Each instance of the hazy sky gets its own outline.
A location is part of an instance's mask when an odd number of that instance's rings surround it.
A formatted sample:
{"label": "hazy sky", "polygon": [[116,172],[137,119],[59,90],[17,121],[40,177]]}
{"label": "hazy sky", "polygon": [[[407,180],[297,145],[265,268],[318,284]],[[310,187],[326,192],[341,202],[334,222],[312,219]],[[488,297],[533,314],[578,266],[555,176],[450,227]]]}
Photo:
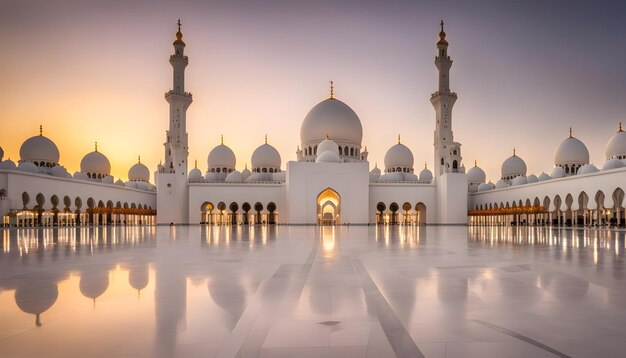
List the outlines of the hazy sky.
{"label": "hazy sky", "polygon": [[78,170],[81,157],[93,149],[94,140],[111,161],[114,175],[126,180],[128,169],[139,154],[152,171],[163,157],[163,144],[168,123],[168,106],[162,95],[171,87],[170,56],[178,17],[182,19],[188,59],[186,87],[195,97],[188,114],[191,163],[195,158],[204,172],[209,151],[218,144],[221,133],[237,155],[237,168],[241,170],[265,135],[281,154],[284,162],[294,160],[301,122],[312,106],[328,96],[328,80],[334,80],[336,97],[351,106],[360,117],[364,130],[363,145],[369,147],[371,167],[377,161],[382,170],[384,154],[401,133],[403,142],[414,152],[416,172],[427,162],[432,168],[434,112],[428,98],[436,88],[435,47],[441,18],[445,19],[452,60],[451,87],[459,96],[452,114],[455,139],[463,144],[462,152],[467,169],[477,160],[492,181],[499,179],[501,162],[516,148],[531,173],[550,172],[554,148],[567,136],[569,125],[590,150],[592,164],[602,165],[605,145],[621,121],[626,122],[626,6],[619,2],[581,1],[231,1],[26,1],[4,0],[0,5],[0,28],[4,48],[0,61],[0,145],[8,158],[19,159],[19,145],[43,125],[45,134],[59,145],[62,163],[72,172]]}

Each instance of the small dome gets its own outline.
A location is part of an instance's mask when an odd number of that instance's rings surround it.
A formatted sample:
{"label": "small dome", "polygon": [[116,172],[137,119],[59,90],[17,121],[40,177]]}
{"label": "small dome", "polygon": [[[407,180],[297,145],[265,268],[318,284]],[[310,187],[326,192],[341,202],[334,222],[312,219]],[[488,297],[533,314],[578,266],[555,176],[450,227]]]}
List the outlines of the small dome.
{"label": "small dome", "polygon": [[227,173],[221,172],[207,172],[204,178],[206,182],[224,182],[227,175]]}
{"label": "small dome", "polygon": [[242,176],[241,172],[235,170],[235,171],[228,173],[228,174],[225,179],[225,182],[228,183],[242,183],[244,180]]}
{"label": "small dome", "polygon": [[111,166],[109,161],[107,157],[98,151],[96,146],[96,148],[94,151],[87,154],[82,159],[80,164],[81,172],[90,175],[93,180],[96,176],[104,177],[109,175],[111,170]]}
{"label": "small dome", "polygon": [[18,168],[19,172],[20,171],[31,173],[38,173],[40,172],[38,167],[34,164],[31,162],[25,162],[27,161],[19,163]]}
{"label": "small dome", "polygon": [[107,184],[113,184],[114,182],[114,177],[109,175],[102,178],[101,182]]}
{"label": "small dome", "polygon": [[280,169],[281,165],[281,157],[278,151],[272,146],[266,143],[265,143],[254,150],[251,159],[252,169],[254,170],[258,168],[267,168]]}
{"label": "small dome", "polygon": [[551,178],[555,179],[557,178],[561,178],[565,176],[565,172],[563,168],[561,167],[554,167],[551,174]]}
{"label": "small dome", "polygon": [[59,151],[55,143],[41,134],[40,135],[29,138],[20,146],[20,161],[27,161],[40,163],[42,162],[56,165],[59,161],[60,157]]}
{"label": "small dome", "polygon": [[498,181],[495,186],[496,189],[506,188],[510,186],[507,182],[501,179],[501,180]]}
{"label": "small dome", "polygon": [[208,156],[207,163],[209,169],[218,168],[226,168],[229,170],[234,170],[236,165],[236,158],[234,152],[230,148],[223,144],[221,144],[212,149]]}
{"label": "small dome", "polygon": [[385,170],[386,172],[390,172],[393,169],[397,169],[397,168],[413,170],[414,158],[412,153],[410,149],[401,143],[397,143],[390,148],[386,153],[384,158]]}
{"label": "small dome", "polygon": [[377,167],[377,164],[375,164],[375,166],[370,172],[370,174],[376,174],[380,175],[381,174],[381,170]]}
{"label": "small dome", "polygon": [[401,172],[387,172],[379,177],[379,182],[400,182],[404,181],[404,178]]}
{"label": "small dome", "polygon": [[195,182],[202,181],[202,175],[201,171],[197,168],[195,168],[190,171],[189,172],[188,177],[188,181],[191,182]]}
{"label": "small dome", "polygon": [[315,161],[317,163],[340,163],[341,161],[340,156],[339,158],[338,154],[334,153],[331,151],[324,151],[326,152],[319,153]]}
{"label": "small dome", "polygon": [[566,138],[556,149],[554,153],[554,165],[556,166],[577,164],[581,165],[589,163],[589,151],[583,142],[575,138],[570,135],[570,137]]}
{"label": "small dome", "polygon": [[515,186],[527,184],[527,180],[526,177],[522,176],[518,176],[514,178],[512,182],[512,186]]}
{"label": "small dome", "polygon": [[617,133],[613,135],[607,143],[605,150],[606,159],[622,159],[626,158],[626,132],[622,131],[621,122],[619,129]]}
{"label": "small dome", "polygon": [[75,174],[74,172],[73,178],[79,180],[87,180],[89,179],[87,175],[84,173],[80,172],[76,172]]}
{"label": "small dome", "polygon": [[485,183],[486,179],[486,175],[484,171],[479,167],[475,164],[475,166],[471,168],[467,171],[468,182],[471,183]]}
{"label": "small dome", "polygon": [[420,173],[419,175],[419,179],[420,181],[430,183],[432,180],[433,179],[433,175],[431,171],[425,167]]}
{"label": "small dome", "polygon": [[118,186],[125,186],[124,182],[120,179],[118,179],[114,184]]}
{"label": "small dome", "polygon": [[532,174],[527,177],[527,183],[534,183],[538,182],[538,177],[536,175]]}
{"label": "small dome", "polygon": [[242,172],[242,176],[244,179],[245,180],[251,175],[251,171],[247,168],[247,164],[246,166]]}
{"label": "small dome", "polygon": [[8,159],[3,161],[0,163],[0,169],[9,170],[17,170],[17,166],[16,165],[12,160]]}
{"label": "small dome", "polygon": [[483,191],[487,191],[492,189],[491,185],[488,183],[482,183],[480,184],[479,185],[477,191],[481,192]]}
{"label": "small dome", "polygon": [[403,175],[404,181],[409,182],[418,182],[419,180],[418,176],[413,173],[402,173]]}
{"label": "small dome", "polygon": [[511,179],[517,176],[525,176],[526,174],[527,168],[524,160],[517,156],[514,151],[514,154],[503,162],[501,169],[502,179]]}
{"label": "small dome", "polygon": [[271,182],[274,180],[273,175],[272,173],[263,172],[259,173],[257,172],[253,172],[246,180],[246,182]]}
{"label": "small dome", "polygon": [[540,182],[545,181],[551,179],[549,175],[544,172],[542,172],[538,177],[538,181]]}
{"label": "small dome", "polygon": [[58,165],[57,165],[50,170],[50,174],[53,176],[57,177],[66,178],[68,174],[67,170],[62,166]]}
{"label": "small dome", "polygon": [[598,168],[591,164],[588,164],[581,166],[578,170],[577,174],[580,175],[588,174],[597,172],[599,171]]}
{"label": "small dome", "polygon": [[328,138],[322,141],[318,146],[317,153],[320,154],[329,151],[338,155],[339,155],[338,145],[332,140]]}
{"label": "small dome", "polygon": [[369,172],[369,175],[370,183],[374,183],[377,182],[381,174],[381,170],[377,167],[377,163],[374,168]]}
{"label": "small dome", "polygon": [[138,162],[131,167],[128,172],[128,176],[129,180],[134,181],[140,181],[149,182],[150,178],[150,172],[148,168],[144,164],[140,162],[139,158]]}
{"label": "small dome", "polygon": [[621,160],[617,159],[608,159],[603,165],[602,170],[609,170],[621,168],[625,166],[625,165]]}
{"label": "small dome", "polygon": [[129,188],[134,188],[136,189],[139,183],[140,182],[137,182],[129,181],[125,183],[125,186]]}
{"label": "small dome", "polygon": [[273,181],[277,181],[284,182],[286,179],[286,172],[282,171],[283,172],[271,173],[269,174],[271,175]]}
{"label": "small dome", "polygon": [[[315,144],[322,141],[327,135],[334,140],[353,145],[360,146],[362,139],[362,126],[360,120],[354,111],[347,105],[343,102],[334,98],[329,98],[319,103],[310,110],[302,123],[300,134],[302,147]],[[318,145],[318,153],[320,153]]]}

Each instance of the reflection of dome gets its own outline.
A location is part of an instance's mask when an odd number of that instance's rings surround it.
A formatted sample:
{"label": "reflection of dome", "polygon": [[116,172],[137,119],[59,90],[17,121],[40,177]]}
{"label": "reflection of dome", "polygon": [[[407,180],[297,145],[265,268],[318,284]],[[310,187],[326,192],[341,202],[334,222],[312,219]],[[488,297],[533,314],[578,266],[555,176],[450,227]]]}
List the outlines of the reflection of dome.
{"label": "reflection of dome", "polygon": [[135,267],[130,269],[129,274],[129,282],[131,286],[135,289],[139,291],[143,289],[148,286],[149,280],[149,270],[147,266],[141,265],[139,267]]}
{"label": "reflection of dome", "polygon": [[231,171],[235,169],[236,163],[236,158],[234,152],[230,148],[226,146],[222,143],[210,151],[207,161],[209,170],[214,169],[218,169],[222,168],[223,171],[224,167],[227,171]]}
{"label": "reflection of dome", "polygon": [[557,148],[554,153],[554,165],[558,166],[571,165],[581,165],[589,163],[589,152],[585,144],[576,138],[572,137],[570,132],[570,137],[566,138]]}
{"label": "reflection of dome", "polygon": [[20,161],[26,161],[35,162],[40,166],[53,166],[59,163],[60,156],[59,151],[55,143],[41,134],[38,136],[34,136],[26,140],[20,147]]}
{"label": "reflection of dome", "polygon": [[625,165],[621,160],[617,159],[608,159],[603,165],[602,170],[610,170],[624,167]]}
{"label": "reflection of dome", "polygon": [[410,149],[398,141],[398,143],[392,146],[386,153],[384,158],[385,170],[387,172],[395,171],[410,172],[413,170],[414,158],[412,153]]}
{"label": "reflection of dome", "polygon": [[539,182],[544,181],[551,179],[549,175],[544,172],[543,172],[538,176],[538,180]]}
{"label": "reflection of dome", "polygon": [[150,172],[148,168],[142,163],[140,162],[140,158],[139,158],[137,163],[132,166],[129,170],[128,175],[129,180],[132,181],[138,181],[149,182],[150,176]]}
{"label": "reflection of dome", "polygon": [[591,164],[586,164],[579,168],[578,172],[578,175],[582,175],[587,174],[598,172],[598,168]]}
{"label": "reflection of dome", "polygon": [[228,325],[228,329],[233,329],[244,310],[246,306],[247,296],[245,288],[233,277],[224,277],[219,275],[209,281],[208,286],[209,293],[213,301],[229,315],[226,318]]}
{"label": "reflection of dome", "polygon": [[526,174],[527,168],[525,163],[520,157],[516,156],[515,151],[514,151],[513,155],[504,161],[501,168],[502,179],[510,180],[518,176],[525,176]]}
{"label": "reflection of dome", "polygon": [[281,157],[278,151],[272,146],[266,143],[255,149],[251,157],[252,171],[255,171],[265,169],[280,170],[281,164]]}
{"label": "reflection of dome", "polygon": [[319,103],[310,110],[302,123],[300,134],[302,147],[318,143],[328,136],[334,140],[343,144],[348,144],[355,145],[360,147],[362,138],[362,128],[360,120],[354,111],[347,105],[341,101],[333,98],[329,98]]}
{"label": "reflection of dome", "polygon": [[475,162],[475,166],[471,168],[467,171],[468,182],[471,183],[485,183],[486,179],[486,175],[484,171],[479,167],[478,167]]}
{"label": "reflection of dome", "polygon": [[31,314],[36,315],[36,325],[41,327],[40,314],[44,312],[54,305],[58,297],[58,286],[54,283],[48,282],[44,282],[35,279],[34,281],[28,281],[22,286],[18,286],[15,292],[15,302],[21,311]]}
{"label": "reflection of dome", "polygon": [[618,132],[612,136],[610,140],[608,141],[605,149],[605,153],[606,159],[626,159],[626,133],[622,129],[621,122]]}
{"label": "reflection of dome", "polygon": [[80,279],[79,284],[80,292],[86,297],[94,300],[98,297],[102,295],[107,289],[109,285],[109,273],[104,268],[100,271],[89,271],[82,273]]}
{"label": "reflection of dome", "polygon": [[111,166],[109,161],[106,156],[99,152],[98,153],[97,144],[94,151],[87,154],[82,159],[80,164],[81,172],[87,174],[90,178],[95,179],[95,178],[100,179],[110,174]]}

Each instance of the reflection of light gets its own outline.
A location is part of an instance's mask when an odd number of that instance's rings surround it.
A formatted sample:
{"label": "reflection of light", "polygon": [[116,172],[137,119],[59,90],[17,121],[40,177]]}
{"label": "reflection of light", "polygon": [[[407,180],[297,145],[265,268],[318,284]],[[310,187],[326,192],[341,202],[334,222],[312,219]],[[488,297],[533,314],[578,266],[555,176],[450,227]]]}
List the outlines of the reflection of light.
{"label": "reflection of light", "polygon": [[335,240],[335,226],[324,226],[322,229],[322,247],[326,257],[334,257],[335,245],[336,241]]}

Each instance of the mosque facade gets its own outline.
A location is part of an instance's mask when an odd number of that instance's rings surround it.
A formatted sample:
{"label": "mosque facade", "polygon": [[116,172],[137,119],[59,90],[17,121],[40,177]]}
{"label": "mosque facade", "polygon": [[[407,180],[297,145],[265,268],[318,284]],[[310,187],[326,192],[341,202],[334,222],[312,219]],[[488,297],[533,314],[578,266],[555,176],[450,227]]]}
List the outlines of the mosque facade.
{"label": "mosque facade", "polygon": [[128,181],[115,180],[110,174],[110,160],[96,148],[82,159],[79,172],[71,174],[59,163],[60,155],[55,143],[41,133],[26,140],[20,149],[20,160],[16,163],[4,157],[0,148],[0,214],[5,225],[206,224],[464,224],[480,225],[489,224],[624,225],[624,186],[626,182],[626,134],[620,128],[606,145],[606,161],[600,169],[589,163],[589,153],[585,145],[571,134],[554,152],[554,167],[549,174],[527,174],[526,164],[516,152],[502,163],[501,178],[497,183],[486,182],[486,173],[476,165],[466,171],[459,142],[454,140],[452,111],[458,95],[450,89],[450,71],[452,63],[442,22],[434,61],[438,74],[438,85],[430,100],[435,111],[435,125],[433,146],[434,168],[415,169],[412,151],[400,140],[385,153],[383,169],[369,167],[367,148],[362,146],[363,128],[358,114],[335,96],[332,82],[329,96],[311,109],[302,122],[295,160],[283,164],[281,155],[267,140],[252,153],[251,166],[238,171],[236,155],[223,141],[209,152],[204,173],[196,164],[190,170],[186,112],[194,98],[185,88],[185,70],[188,64],[180,23],[169,61],[173,70],[172,89],[164,94],[169,106],[169,128],[165,134],[163,159],[154,173],[154,186],[150,181],[150,170],[139,160],[128,172]]}

